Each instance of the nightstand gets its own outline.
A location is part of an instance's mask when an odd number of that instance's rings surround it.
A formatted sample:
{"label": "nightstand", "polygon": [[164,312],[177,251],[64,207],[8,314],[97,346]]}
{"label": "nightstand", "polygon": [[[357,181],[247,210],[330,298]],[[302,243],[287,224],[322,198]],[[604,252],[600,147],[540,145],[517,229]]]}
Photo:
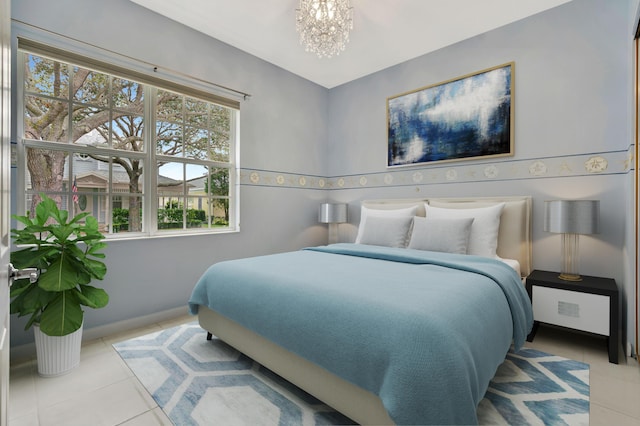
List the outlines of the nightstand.
{"label": "nightstand", "polygon": [[540,322],[556,325],[606,336],[608,340],[608,346],[609,362],[618,364],[618,352],[620,344],[620,336],[619,332],[620,322],[619,299],[618,290],[615,280],[606,278],[587,276],[582,276],[582,281],[575,282],[562,280],[558,277],[558,272],[534,270],[526,279],[526,288],[533,306],[534,325],[532,331],[527,338],[528,342],[532,342]]}

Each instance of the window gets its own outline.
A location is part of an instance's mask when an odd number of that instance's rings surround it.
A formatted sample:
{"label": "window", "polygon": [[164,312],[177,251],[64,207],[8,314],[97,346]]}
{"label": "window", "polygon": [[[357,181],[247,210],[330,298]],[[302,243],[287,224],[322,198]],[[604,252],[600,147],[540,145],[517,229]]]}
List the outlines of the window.
{"label": "window", "polygon": [[24,210],[33,212],[42,192],[57,200],[61,207],[75,213],[86,211],[96,217],[105,233],[135,236],[237,229],[236,192],[235,186],[238,108],[233,101],[224,99],[220,103],[217,96],[170,84],[165,87],[155,80],[150,83],[132,71],[132,78],[120,69],[120,74],[106,72],[100,67],[83,67],[81,59],[74,62],[61,60],[57,55],[47,56],[37,51],[20,50],[19,56],[22,66],[22,132],[20,180],[24,185]]}

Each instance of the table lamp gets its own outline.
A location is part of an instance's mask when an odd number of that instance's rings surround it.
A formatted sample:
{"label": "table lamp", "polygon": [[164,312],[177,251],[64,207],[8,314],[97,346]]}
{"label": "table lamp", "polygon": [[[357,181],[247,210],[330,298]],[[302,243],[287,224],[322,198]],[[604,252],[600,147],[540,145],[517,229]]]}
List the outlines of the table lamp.
{"label": "table lamp", "polygon": [[562,271],[558,278],[568,281],[582,281],[578,271],[579,261],[579,234],[594,234],[599,232],[599,200],[554,200],[545,202],[544,231],[562,234]]}
{"label": "table lamp", "polygon": [[324,203],[320,205],[319,216],[319,222],[329,224],[329,235],[328,240],[329,244],[338,242],[338,224],[347,222],[347,205],[340,203]]}

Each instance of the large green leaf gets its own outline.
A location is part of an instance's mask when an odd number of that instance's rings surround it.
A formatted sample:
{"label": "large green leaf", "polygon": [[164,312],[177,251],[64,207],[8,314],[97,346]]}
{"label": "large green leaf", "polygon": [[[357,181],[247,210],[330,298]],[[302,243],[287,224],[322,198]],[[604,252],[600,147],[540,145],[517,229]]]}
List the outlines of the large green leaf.
{"label": "large green leaf", "polygon": [[99,275],[101,271],[99,264],[96,271],[94,271],[94,261],[86,258],[83,252],[74,249],[73,251],[77,255],[69,255],[68,251],[65,258],[67,262],[76,273],[76,285],[88,284],[92,278],[97,278],[101,279],[103,278]]}
{"label": "large green leaf", "polygon": [[10,296],[12,299],[18,296],[28,290],[30,286],[35,286],[35,284],[30,282],[28,278],[23,279],[15,280],[12,285],[10,289]]}
{"label": "large green leaf", "polygon": [[46,307],[43,312],[40,319],[40,328],[43,333],[52,336],[63,336],[71,333],[79,329],[83,321],[83,312],[73,290],[69,290],[58,294],[56,298],[50,303]]}
{"label": "large green leaf", "polygon": [[25,225],[26,226],[32,225],[34,223],[33,222],[28,216],[24,216],[12,215],[12,218]]}
{"label": "large green leaf", "polygon": [[56,238],[59,242],[63,243],[67,241],[70,235],[72,235],[73,231],[74,231],[72,227],[64,225],[60,225],[60,226],[51,227],[50,231]]}
{"label": "large green leaf", "polygon": [[26,233],[24,229],[19,232],[18,233],[15,229],[12,235],[13,241],[16,244],[36,244],[40,243],[40,239],[35,234],[31,232],[27,232]]}
{"label": "large green leaf", "polygon": [[51,215],[52,210],[58,211],[56,203],[51,199],[47,197],[42,197],[41,202],[36,206],[35,219],[35,223],[41,225],[45,225],[47,221]]}
{"label": "large green leaf", "polygon": [[99,231],[99,224],[96,218],[92,216],[90,216],[86,218],[85,223],[85,231],[89,234],[101,234]]}
{"label": "large green leaf", "polygon": [[96,309],[104,307],[108,304],[109,298],[108,294],[102,289],[91,286],[85,285],[80,286],[81,291],[76,293],[76,297],[77,296],[81,304],[88,306],[88,307]]}
{"label": "large green leaf", "polygon": [[12,236],[14,243],[21,244],[35,244],[37,245],[42,244],[43,240],[41,237],[41,234],[47,231],[47,227],[36,225],[29,225],[21,229],[12,229]]}
{"label": "large green leaf", "polygon": [[26,324],[24,328],[24,330],[27,330],[35,324],[39,323],[40,321],[40,316],[41,312],[39,311],[33,313],[30,318]]}
{"label": "large green leaf", "polygon": [[12,252],[10,256],[12,264],[18,269],[22,269],[31,267],[44,268],[48,266],[46,259],[56,253],[56,250],[49,247],[41,246],[43,247],[31,247]]}
{"label": "large green leaf", "polygon": [[101,234],[97,234],[87,233],[87,234],[80,236],[77,237],[75,241],[80,242],[85,242],[87,246],[91,246],[98,243],[98,241],[104,239],[105,237]]}
{"label": "large green leaf", "polygon": [[84,213],[80,213],[73,217],[69,222],[70,225],[78,222],[86,217],[90,215],[90,213],[86,212],[82,212]]}
{"label": "large green leaf", "polygon": [[75,242],[69,241],[64,245],[64,250],[68,251],[73,257],[80,259],[84,258],[85,254],[83,250],[81,250]]}
{"label": "large green leaf", "polygon": [[47,305],[51,300],[55,298],[56,294],[49,292],[43,290],[36,285],[32,285],[22,292],[13,299],[10,305],[10,312],[22,316],[39,311],[42,307]]}
{"label": "large green leaf", "polygon": [[83,263],[92,276],[92,277],[97,279],[102,280],[106,274],[107,270],[106,266],[103,262],[96,260],[85,258]]}
{"label": "large green leaf", "polygon": [[78,273],[72,263],[72,258],[64,252],[53,262],[46,271],[41,274],[38,283],[41,288],[48,291],[58,292],[74,288],[77,284],[77,277]]}
{"label": "large green leaf", "polygon": [[[91,254],[95,256],[98,256],[98,251],[106,248],[107,247],[107,243],[101,242],[95,242],[97,243],[93,243],[89,248],[88,246],[87,254]],[[104,256],[104,254],[101,255]]]}

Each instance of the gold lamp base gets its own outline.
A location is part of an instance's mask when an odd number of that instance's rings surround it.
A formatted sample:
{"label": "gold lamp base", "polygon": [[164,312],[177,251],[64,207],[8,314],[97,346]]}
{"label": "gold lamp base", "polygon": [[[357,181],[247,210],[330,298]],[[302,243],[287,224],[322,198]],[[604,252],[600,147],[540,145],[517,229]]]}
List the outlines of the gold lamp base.
{"label": "gold lamp base", "polygon": [[569,233],[564,233],[562,236],[562,262],[563,264],[559,278],[566,281],[577,282],[582,281],[582,279],[578,272],[579,238],[579,234]]}
{"label": "gold lamp base", "polygon": [[558,277],[563,280],[568,281],[577,282],[582,281],[582,277],[580,275],[574,274],[565,273],[561,273]]}

